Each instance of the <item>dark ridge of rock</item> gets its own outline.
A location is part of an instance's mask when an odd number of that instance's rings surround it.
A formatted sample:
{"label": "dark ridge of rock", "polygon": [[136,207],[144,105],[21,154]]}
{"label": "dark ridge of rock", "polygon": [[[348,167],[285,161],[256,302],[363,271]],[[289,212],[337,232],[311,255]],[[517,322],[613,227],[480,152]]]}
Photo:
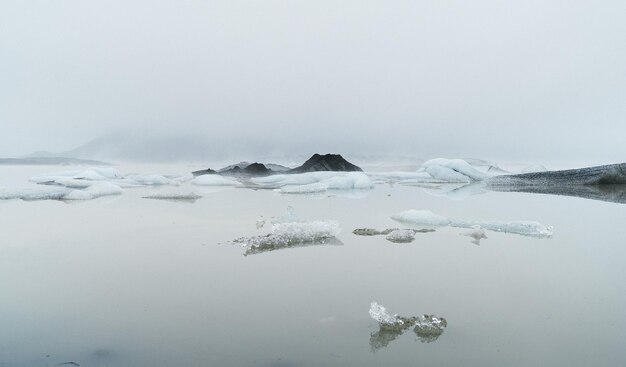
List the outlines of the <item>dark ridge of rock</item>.
{"label": "dark ridge of rock", "polygon": [[607,185],[565,185],[561,186],[551,185],[523,185],[492,185],[488,187],[491,191],[508,192],[519,192],[537,194],[544,194],[577,197],[587,199],[626,204],[626,185],[621,184]]}
{"label": "dark ridge of rock", "polygon": [[276,173],[280,173],[289,171],[290,169],[291,168],[282,165],[270,163],[266,163],[265,166],[269,169]]}
{"label": "dark ridge of rock", "polygon": [[233,164],[222,168],[216,171],[219,173],[228,172],[238,168],[240,170],[245,168],[249,166],[251,163],[243,161],[236,164]]}
{"label": "dark ridge of rock", "polygon": [[263,164],[256,162],[243,167],[236,165],[229,169],[224,171],[220,171],[219,174],[227,176],[234,176],[253,177],[268,176],[274,173]]}
{"label": "dark ridge of rock", "polygon": [[496,176],[486,181],[488,187],[515,186],[542,186],[546,187],[555,186],[599,185],[626,184],[626,162],[619,164],[607,165],[575,169],[527,173],[523,174]]}
{"label": "dark ridge of rock", "polygon": [[362,171],[361,168],[347,161],[340,154],[329,154],[321,155],[316,153],[302,165],[287,172],[292,173],[300,173],[320,171]]}
{"label": "dark ridge of rock", "polygon": [[302,165],[293,169],[279,165],[273,164],[264,164],[256,162],[254,163],[242,162],[225,167],[216,171],[209,169],[191,172],[195,177],[206,174],[216,174],[228,176],[245,177],[252,177],[267,176],[275,174],[300,173],[320,171],[357,171],[362,172],[361,168],[347,161],[340,154],[327,154],[323,155],[315,154]]}
{"label": "dark ridge of rock", "polygon": [[262,176],[272,174],[272,170],[268,169],[265,165],[257,162],[256,162],[249,165],[243,169],[244,173],[249,174],[247,175]]}
{"label": "dark ridge of rock", "polygon": [[208,168],[204,170],[193,171],[192,174],[195,177],[208,174],[217,174],[217,172],[209,168]]}

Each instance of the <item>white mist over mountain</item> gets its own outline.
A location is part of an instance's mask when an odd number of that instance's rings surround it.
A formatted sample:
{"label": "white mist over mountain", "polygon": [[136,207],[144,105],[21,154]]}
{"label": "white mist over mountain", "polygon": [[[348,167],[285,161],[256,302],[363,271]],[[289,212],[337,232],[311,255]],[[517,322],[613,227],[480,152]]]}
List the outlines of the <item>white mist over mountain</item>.
{"label": "white mist over mountain", "polygon": [[8,0],[0,4],[0,156],[18,156],[41,150],[63,152],[97,139],[76,152],[137,159],[200,159],[207,154],[253,155],[260,152],[305,155],[314,152],[356,152],[362,154],[406,154],[424,157],[447,156],[472,156],[490,159],[587,159],[597,161],[622,161],[626,155],[626,41],[625,2],[608,0],[600,4],[582,1],[550,2],[532,0],[523,2],[459,1],[435,2],[406,1],[380,2],[346,1],[285,2],[277,1],[183,1],[29,2]]}

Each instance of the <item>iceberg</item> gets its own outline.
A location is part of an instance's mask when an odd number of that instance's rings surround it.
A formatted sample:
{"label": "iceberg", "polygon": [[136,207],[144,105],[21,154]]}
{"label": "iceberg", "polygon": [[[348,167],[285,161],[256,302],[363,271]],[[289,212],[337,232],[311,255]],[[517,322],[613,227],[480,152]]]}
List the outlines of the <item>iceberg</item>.
{"label": "iceberg", "polygon": [[256,177],[251,180],[254,184],[264,188],[273,188],[282,193],[291,194],[296,194],[319,193],[327,191],[341,192],[342,191],[352,191],[369,190],[374,187],[372,180],[365,174],[361,172],[346,172],[320,171],[295,174],[282,174],[263,177]]}
{"label": "iceberg", "polygon": [[420,227],[427,226],[448,226],[460,228],[471,228],[477,226],[489,230],[499,232],[516,234],[533,237],[544,238],[552,237],[553,233],[553,227],[544,225],[535,221],[511,221],[507,222],[499,221],[471,221],[451,219],[438,215],[426,210],[408,210],[390,216],[395,221]]}
{"label": "iceberg", "polygon": [[0,189],[0,200],[5,200],[20,199],[25,201],[46,200],[63,200],[65,196],[69,194],[72,190],[65,188],[61,188],[57,189],[44,190],[28,189],[14,190],[4,189]]}
{"label": "iceberg", "polygon": [[167,185],[173,183],[170,179],[164,176],[155,174],[145,175],[140,175],[134,174],[136,175],[128,175],[126,178],[141,186],[152,186]]}
{"label": "iceberg", "polygon": [[231,179],[226,178],[218,175],[201,175],[191,180],[190,182],[195,185],[208,186],[241,186],[242,184],[241,182]]}
{"label": "iceberg", "polygon": [[389,233],[386,237],[387,240],[391,242],[398,243],[408,243],[412,242],[415,238],[415,231],[407,229],[398,229]]}
{"label": "iceberg", "polygon": [[447,218],[433,213],[427,210],[408,210],[401,212],[397,213],[391,216],[391,220],[392,219],[398,222],[421,226],[434,226],[434,227],[450,225],[451,221]]}
{"label": "iceberg", "polygon": [[402,232],[399,231],[408,231],[414,234],[419,233],[423,233],[434,232],[435,230],[430,228],[414,229],[406,229],[390,228],[380,231],[373,228],[356,228],[352,233],[356,235],[363,236],[390,235],[392,232],[400,232],[394,236],[398,235]]}
{"label": "iceberg", "polygon": [[479,181],[484,179],[489,176],[488,174],[480,171],[466,161],[461,159],[453,159],[437,158],[426,161],[422,164],[422,168],[434,178],[449,182],[462,182]]}
{"label": "iceberg", "polygon": [[302,185],[287,185],[277,190],[282,193],[287,194],[307,194],[324,192],[328,189],[328,185],[320,182],[308,184]]}
{"label": "iceberg", "polygon": [[89,200],[103,196],[121,194],[122,190],[120,187],[107,182],[96,182],[83,189],[74,189],[64,188],[39,190],[35,189],[9,190],[0,190],[0,200],[20,199],[25,201],[48,200]]}

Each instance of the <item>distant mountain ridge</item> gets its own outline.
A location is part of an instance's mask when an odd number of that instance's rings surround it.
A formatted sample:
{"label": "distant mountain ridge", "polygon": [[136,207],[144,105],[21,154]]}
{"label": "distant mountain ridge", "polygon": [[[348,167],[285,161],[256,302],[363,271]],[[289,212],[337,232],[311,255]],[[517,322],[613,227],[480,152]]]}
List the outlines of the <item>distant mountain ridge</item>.
{"label": "distant mountain ridge", "polygon": [[95,160],[90,160],[74,158],[65,157],[43,156],[32,156],[34,157],[16,158],[0,158],[0,165],[82,165],[105,166],[113,165],[110,163]]}
{"label": "distant mountain ridge", "polygon": [[275,164],[264,164],[256,162],[254,163],[242,162],[225,167],[216,171],[209,168],[192,172],[193,176],[199,176],[207,174],[216,174],[230,176],[248,177],[253,176],[266,176],[276,174],[291,174],[322,171],[329,171],[350,172],[355,171],[362,172],[361,168],[347,161],[340,154],[329,154],[321,155],[316,153],[303,164],[293,169]]}

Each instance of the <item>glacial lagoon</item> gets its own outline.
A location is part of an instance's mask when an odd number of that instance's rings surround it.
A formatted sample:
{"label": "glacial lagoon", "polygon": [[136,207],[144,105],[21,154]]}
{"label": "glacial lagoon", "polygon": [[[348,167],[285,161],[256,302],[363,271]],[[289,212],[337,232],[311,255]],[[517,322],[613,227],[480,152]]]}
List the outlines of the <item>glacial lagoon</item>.
{"label": "glacial lagoon", "polygon": [[[91,200],[0,200],[0,367],[25,366],[312,366],[626,366],[626,281],[626,205],[604,198],[587,198],[519,192],[498,192],[457,185],[403,184],[376,180],[372,189],[323,190],[316,186],[282,191],[225,185],[152,185],[123,188],[123,194],[102,196]],[[290,210],[301,222],[334,223],[327,240],[258,251],[245,246],[247,241],[272,234],[272,222],[278,223]],[[384,333],[368,313],[371,302],[378,302],[394,313],[407,316],[436,315],[446,318],[447,328],[436,338],[422,338],[411,329],[401,333]],[[411,227],[390,217],[409,210],[426,211],[471,224],[463,228],[447,225],[433,227],[434,231],[415,231],[412,242],[390,242],[385,235],[358,236],[352,231],[361,228],[390,229]],[[1,166],[0,187],[58,190],[28,182],[29,178],[51,172],[85,167]],[[550,236],[532,236],[495,230],[483,224],[531,221],[551,228]],[[188,174],[192,169],[186,165],[115,166],[121,172]],[[486,238],[474,239],[471,225],[482,224]]]}

